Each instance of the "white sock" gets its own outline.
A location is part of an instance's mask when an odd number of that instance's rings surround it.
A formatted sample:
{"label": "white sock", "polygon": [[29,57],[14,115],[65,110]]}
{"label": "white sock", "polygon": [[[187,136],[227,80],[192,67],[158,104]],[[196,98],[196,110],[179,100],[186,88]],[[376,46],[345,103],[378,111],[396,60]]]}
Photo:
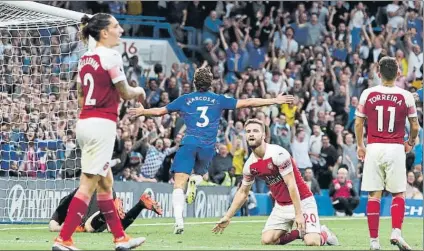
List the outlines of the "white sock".
{"label": "white sock", "polygon": [[179,225],[183,225],[183,213],[185,201],[185,195],[183,189],[179,189],[179,188],[173,190],[172,199],[173,208],[174,212],[175,223]]}
{"label": "white sock", "polygon": [[192,175],[191,177],[193,178],[196,184],[197,187],[203,180],[203,177],[200,175]]}

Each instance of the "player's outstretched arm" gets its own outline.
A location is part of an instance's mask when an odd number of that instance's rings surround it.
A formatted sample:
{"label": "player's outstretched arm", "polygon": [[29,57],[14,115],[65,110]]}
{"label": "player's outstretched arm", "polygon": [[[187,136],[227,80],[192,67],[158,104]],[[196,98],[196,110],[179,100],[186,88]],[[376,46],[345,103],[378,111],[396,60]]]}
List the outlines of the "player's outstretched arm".
{"label": "player's outstretched arm", "polygon": [[144,109],[144,107],[142,106],[138,108],[133,108],[129,109],[129,114],[132,116],[162,116],[169,113],[176,112],[180,111],[180,109],[183,105],[184,99],[185,101],[185,96],[181,96],[176,99],[167,105],[168,106],[158,108]]}
{"label": "player's outstretched arm", "polygon": [[226,214],[224,216],[216,225],[212,230],[212,232],[217,233],[222,233],[224,230],[229,224],[231,219],[235,214],[247,200],[249,195],[249,192],[251,188],[251,185],[248,185],[242,184],[238,191],[236,193],[232,203]]}
{"label": "player's outstretched arm", "polygon": [[120,97],[124,99],[125,100],[129,100],[134,99],[140,97],[144,100],[146,96],[144,89],[141,87],[133,87],[129,86],[126,80],[124,80],[117,82],[115,85],[120,95]]}
{"label": "player's outstretched arm", "polygon": [[269,99],[255,98],[251,98],[247,99],[237,100],[237,103],[236,108],[255,107],[266,106],[275,104],[292,103],[294,99],[295,98],[291,95],[286,95],[280,94],[275,98]]}
{"label": "player's outstretched arm", "polygon": [[130,108],[128,111],[128,113],[132,116],[162,116],[168,113],[168,111],[166,107],[154,108],[148,109],[144,109],[144,107],[142,105],[141,107],[135,108]]}

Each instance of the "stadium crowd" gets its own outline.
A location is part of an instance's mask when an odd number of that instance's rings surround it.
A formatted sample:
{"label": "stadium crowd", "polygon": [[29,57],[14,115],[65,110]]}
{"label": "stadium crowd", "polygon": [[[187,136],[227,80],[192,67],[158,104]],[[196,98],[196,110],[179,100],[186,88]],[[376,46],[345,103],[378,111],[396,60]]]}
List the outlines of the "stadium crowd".
{"label": "stadium crowd", "polygon": [[[195,52],[192,64],[172,64],[172,75],[163,74],[159,65],[155,67],[155,77],[151,79],[150,69],[142,69],[136,57],[123,56],[130,85],[142,85],[146,91],[145,107],[162,107],[183,94],[193,91],[189,67],[210,66],[214,75],[213,91],[237,98],[259,97],[270,98],[281,92],[295,95],[295,103],[254,109],[247,108],[223,114],[218,137],[217,153],[204,180],[206,185],[236,185],[240,182],[244,162],[249,153],[244,137],[243,122],[254,117],[266,122],[269,142],[281,145],[292,154],[311,189],[317,195],[321,189],[329,189],[334,201],[344,197],[354,208],[362,173],[362,164],[357,158],[353,129],[355,109],[361,92],[366,88],[381,84],[376,72],[377,61],[384,55],[396,57],[400,66],[401,75],[396,82],[396,86],[415,92],[422,87],[423,73],[423,3],[419,0],[414,1],[372,2],[320,1],[314,2],[244,2],[238,1],[148,2],[73,2],[51,1],[52,5],[80,11],[95,13],[101,11],[119,14],[165,16],[173,28],[173,32],[181,47],[189,55]],[[49,30],[17,31],[2,31],[0,45],[1,105],[1,176],[9,176],[53,179],[76,178],[80,173],[79,151],[75,139],[75,123],[77,116],[76,83],[77,61],[84,49],[78,42],[77,27],[67,26]],[[141,182],[173,182],[169,171],[173,157],[184,134],[185,125],[177,113],[155,118],[130,118],[125,111],[137,105],[136,100],[121,103],[114,160],[113,173],[117,180]],[[423,184],[422,157],[422,129],[414,149],[407,157],[408,181],[407,198],[422,198]],[[147,33],[142,26],[124,26],[127,35],[142,35]],[[265,182],[257,181],[254,186],[254,192],[267,192]],[[417,98],[420,123],[422,127],[422,102]],[[195,27],[196,33],[186,34],[185,26]],[[189,42],[188,36],[195,36],[195,44]],[[345,186],[354,192],[341,192]]]}

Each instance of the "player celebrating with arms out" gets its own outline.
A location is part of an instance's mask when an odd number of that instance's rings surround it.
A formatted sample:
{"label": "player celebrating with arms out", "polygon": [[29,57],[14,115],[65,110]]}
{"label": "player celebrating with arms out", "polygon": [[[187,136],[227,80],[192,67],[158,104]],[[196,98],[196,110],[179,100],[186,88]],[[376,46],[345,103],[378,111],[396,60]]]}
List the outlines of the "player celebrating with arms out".
{"label": "player celebrating with arms out", "polygon": [[[269,245],[283,245],[297,239],[303,238],[304,242],[307,246],[338,245],[338,238],[325,226],[320,226],[318,215],[317,205],[312,193],[303,179],[291,156],[285,149],[280,146],[272,144],[265,143],[265,125],[259,120],[251,119],[246,122],[245,127],[247,142],[252,152],[245,164],[243,170],[243,178],[242,185],[237,192],[231,205],[225,216],[219,221],[212,231],[215,233],[222,233],[229,224],[231,219],[244,203],[247,199],[255,177],[265,180],[270,190],[276,201],[275,205],[267,221],[262,233],[262,244]],[[298,229],[292,230],[293,221]]]}
{"label": "player celebrating with arms out", "polygon": [[81,112],[76,127],[76,135],[77,141],[82,151],[81,163],[82,169],[79,188],[70,202],[68,212],[62,228],[52,248],[54,250],[76,250],[71,237],[87,212],[89,202],[94,192],[97,191],[97,203],[100,211],[104,217],[114,237],[115,246],[117,250],[136,248],[144,242],[146,238],[131,238],[126,235],[114,204],[112,192],[113,178],[110,166],[116,135],[116,124],[118,116],[118,108],[121,98],[127,100],[145,96],[145,91],[141,87],[133,88],[128,85],[123,69],[123,63],[120,54],[111,48],[119,45],[123,30],[116,19],[109,14],[99,13],[90,18],[85,15],[81,21],[84,26],[81,33],[82,37],[88,42],[89,35],[96,40],[96,47],[86,52],[79,61],[77,82],[78,92],[78,101]]}
{"label": "player celebrating with arms out", "polygon": [[[364,166],[361,190],[369,192],[367,207],[367,213],[371,250],[380,250],[380,245],[378,237],[380,210],[380,201],[384,188],[393,195],[391,210],[392,224],[391,243],[398,246],[400,250],[412,250],[400,235],[405,211],[405,203],[404,194],[407,182],[406,175],[406,152],[410,151],[414,145],[419,129],[414,97],[410,92],[395,86],[395,81],[399,74],[399,68],[395,58],[384,57],[379,60],[379,76],[382,80],[383,85],[373,87],[363,91],[356,112],[355,129],[358,147],[357,152],[359,159],[364,161]],[[408,117],[411,127],[408,141],[404,143],[406,117]],[[365,149],[363,137],[365,119],[369,120],[367,126],[368,144]]]}
{"label": "player celebrating with arms out", "polygon": [[276,104],[291,103],[294,97],[290,95],[280,95],[273,99],[250,98],[250,99],[239,100],[210,92],[213,76],[209,68],[205,67],[196,69],[193,81],[197,91],[192,93],[181,96],[165,107],[148,109],[142,107],[130,109],[129,113],[134,116],[161,116],[173,112],[179,112],[183,118],[187,129],[182,144],[177,152],[171,169],[174,173],[174,189],[172,197],[175,221],[174,234],[180,234],[184,232],[183,214],[185,199],[184,190],[194,167],[194,174],[190,179],[187,191],[187,201],[189,204],[194,202],[196,191],[196,185],[202,181],[201,175],[207,173],[209,164],[215,153],[215,146],[221,115],[223,110],[230,110],[238,108],[251,107],[258,107]]}

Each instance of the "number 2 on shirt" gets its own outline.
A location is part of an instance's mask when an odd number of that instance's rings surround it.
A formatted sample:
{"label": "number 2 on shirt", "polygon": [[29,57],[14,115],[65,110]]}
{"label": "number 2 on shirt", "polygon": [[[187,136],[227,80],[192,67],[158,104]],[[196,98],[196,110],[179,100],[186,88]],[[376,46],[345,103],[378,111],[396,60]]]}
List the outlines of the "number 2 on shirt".
{"label": "number 2 on shirt", "polygon": [[92,74],[91,73],[87,73],[84,75],[83,82],[84,86],[85,86],[89,85],[89,89],[87,94],[86,96],[85,105],[88,106],[92,106],[96,105],[96,99],[92,99],[92,97],[94,89],[94,79]]}

